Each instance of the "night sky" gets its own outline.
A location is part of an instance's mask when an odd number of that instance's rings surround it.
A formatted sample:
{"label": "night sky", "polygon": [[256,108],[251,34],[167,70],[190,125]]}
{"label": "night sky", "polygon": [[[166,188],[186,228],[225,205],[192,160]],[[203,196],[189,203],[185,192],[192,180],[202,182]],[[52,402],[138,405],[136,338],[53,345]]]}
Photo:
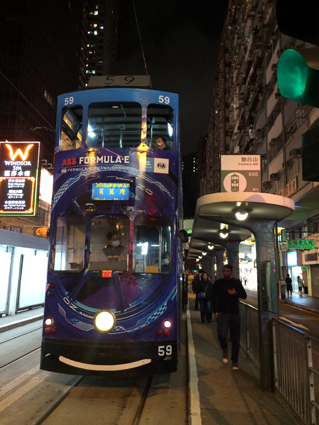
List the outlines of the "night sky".
{"label": "night sky", "polygon": [[[207,134],[213,86],[219,46],[220,37],[227,11],[227,0],[134,0],[136,13],[144,51],[148,73],[151,77],[153,89],[169,91],[178,93],[180,97],[180,118],[182,155],[196,151],[199,138]],[[120,0],[119,42],[118,51],[118,75],[130,74],[135,75],[146,75],[132,0]]]}

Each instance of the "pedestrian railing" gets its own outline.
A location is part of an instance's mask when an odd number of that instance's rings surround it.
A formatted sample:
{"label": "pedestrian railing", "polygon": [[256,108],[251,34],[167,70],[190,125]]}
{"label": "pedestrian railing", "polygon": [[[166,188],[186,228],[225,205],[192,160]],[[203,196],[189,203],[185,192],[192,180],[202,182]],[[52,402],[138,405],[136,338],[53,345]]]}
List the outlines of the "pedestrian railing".
{"label": "pedestrian railing", "polygon": [[[309,336],[305,333],[287,324],[280,320],[272,319],[273,352],[274,356],[274,380],[276,389],[302,420],[306,425],[319,425],[319,340]],[[259,351],[259,332],[258,309],[247,304],[240,303],[241,323],[241,345],[247,356],[260,372]]]}
{"label": "pedestrian railing", "polygon": [[258,309],[248,304],[240,303],[241,330],[241,345],[246,354],[246,355],[255,366],[260,372],[260,357],[259,334]]}

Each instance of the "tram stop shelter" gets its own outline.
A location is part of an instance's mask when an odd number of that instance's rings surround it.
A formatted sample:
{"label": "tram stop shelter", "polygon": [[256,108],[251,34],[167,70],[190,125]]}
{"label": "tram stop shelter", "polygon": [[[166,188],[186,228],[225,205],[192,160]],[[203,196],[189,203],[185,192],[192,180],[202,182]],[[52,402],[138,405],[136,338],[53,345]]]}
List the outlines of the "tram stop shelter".
{"label": "tram stop shelter", "polygon": [[[229,261],[233,266],[233,275],[238,277],[239,267],[239,243],[248,238],[253,234],[256,242],[257,279],[258,291],[258,312],[259,324],[261,388],[265,391],[274,391],[274,370],[271,339],[272,332],[271,327],[271,318],[278,318],[278,281],[276,269],[276,227],[278,222],[288,217],[295,209],[295,205],[292,199],[268,193],[242,192],[225,192],[206,195],[198,198],[197,202],[190,246],[187,259],[195,258],[203,251],[208,251],[207,247],[210,243],[215,245],[214,254],[217,258],[217,268],[223,264],[221,254],[227,248]],[[241,218],[246,217],[242,222],[236,216]]]}

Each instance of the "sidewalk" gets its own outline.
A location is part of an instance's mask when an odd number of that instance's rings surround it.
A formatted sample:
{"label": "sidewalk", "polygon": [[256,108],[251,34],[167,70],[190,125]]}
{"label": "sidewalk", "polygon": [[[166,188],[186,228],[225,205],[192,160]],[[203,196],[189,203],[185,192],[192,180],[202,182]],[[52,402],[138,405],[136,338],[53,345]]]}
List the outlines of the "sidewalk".
{"label": "sidewalk", "polygon": [[292,304],[301,308],[302,309],[315,313],[319,314],[319,298],[317,297],[313,297],[306,295],[302,295],[302,297],[299,296],[299,294],[294,292],[291,299],[286,297],[287,298],[278,300],[282,303]]}
{"label": "sidewalk", "polygon": [[0,333],[26,324],[31,323],[38,320],[42,320],[43,316],[43,312],[44,308],[40,307],[13,315],[9,316],[0,317]]}
{"label": "sidewalk", "polygon": [[190,425],[292,425],[303,423],[287,404],[278,395],[262,392],[260,388],[260,377],[241,351],[239,359],[240,371],[232,371],[230,361],[226,366],[222,362],[222,353],[217,336],[216,322],[201,324],[200,311],[194,311],[194,296],[189,293],[188,320],[191,326],[193,341],[189,341],[190,367],[192,364],[192,351],[194,355],[194,362],[195,368],[190,368]]}

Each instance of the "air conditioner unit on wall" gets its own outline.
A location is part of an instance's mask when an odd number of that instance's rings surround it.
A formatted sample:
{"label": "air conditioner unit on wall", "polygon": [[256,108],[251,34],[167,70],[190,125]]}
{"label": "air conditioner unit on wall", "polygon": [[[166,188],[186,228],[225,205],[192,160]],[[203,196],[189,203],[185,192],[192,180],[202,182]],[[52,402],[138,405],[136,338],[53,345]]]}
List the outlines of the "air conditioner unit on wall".
{"label": "air conditioner unit on wall", "polygon": [[281,96],[280,92],[276,92],[275,95],[275,99],[277,99],[277,100],[281,98]]}
{"label": "air conditioner unit on wall", "polygon": [[280,177],[279,173],[274,173],[270,174],[270,180],[273,181],[277,181],[281,178]]}
{"label": "air conditioner unit on wall", "polygon": [[296,148],[298,149],[292,149],[290,152],[290,158],[297,158],[301,157],[301,148]]}
{"label": "air conditioner unit on wall", "polygon": [[272,185],[271,181],[264,181],[263,184],[263,188],[265,189],[269,189],[273,186]]}
{"label": "air conditioner unit on wall", "polygon": [[293,164],[293,161],[291,160],[289,160],[283,163],[282,164],[282,168],[284,169],[288,169],[292,168]]}

